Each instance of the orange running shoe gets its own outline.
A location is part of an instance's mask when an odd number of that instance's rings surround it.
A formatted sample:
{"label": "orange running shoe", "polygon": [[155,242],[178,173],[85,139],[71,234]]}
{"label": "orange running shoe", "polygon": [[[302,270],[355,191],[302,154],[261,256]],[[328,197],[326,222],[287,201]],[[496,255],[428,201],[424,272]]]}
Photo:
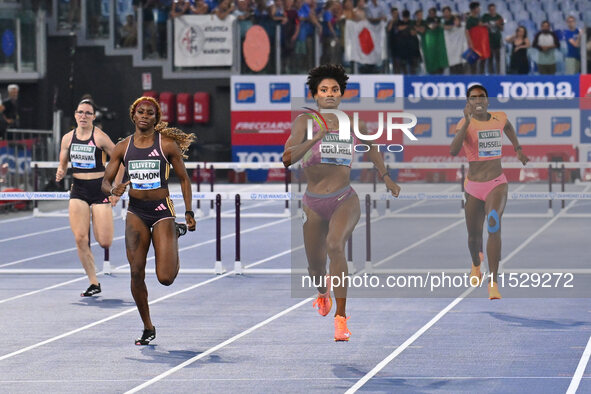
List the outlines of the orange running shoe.
{"label": "orange running shoe", "polygon": [[496,299],[500,299],[502,298],[500,293],[498,289],[498,285],[496,282],[492,282],[492,286],[490,282],[488,286],[489,299],[491,300]]}
{"label": "orange running shoe", "polygon": [[350,317],[345,318],[345,317],[337,315],[334,319],[335,333],[334,337],[335,341],[349,341],[351,333],[347,327],[347,321]]}
{"label": "orange running shoe", "polygon": [[476,266],[472,265],[472,266],[469,278],[469,282],[472,287],[478,287],[481,283],[482,277],[483,275],[480,270],[480,266]]}
{"label": "orange running shoe", "polygon": [[332,306],[332,300],[330,296],[330,291],[325,292],[327,293],[321,294],[319,293],[316,299],[313,303],[313,307],[317,309],[319,314],[322,316],[326,316],[330,311]]}
{"label": "orange running shoe", "polygon": [[330,312],[332,305],[332,300],[330,296],[331,285],[330,276],[326,275],[325,279],[327,288],[326,293],[322,294],[323,293],[318,293],[317,299],[313,303],[313,307],[317,309],[319,314],[322,316],[326,316]]}

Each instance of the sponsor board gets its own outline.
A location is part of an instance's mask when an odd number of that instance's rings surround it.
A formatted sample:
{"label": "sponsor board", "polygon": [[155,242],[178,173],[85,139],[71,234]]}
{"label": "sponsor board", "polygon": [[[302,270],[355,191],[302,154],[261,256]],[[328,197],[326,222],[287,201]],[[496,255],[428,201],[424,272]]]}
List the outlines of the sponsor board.
{"label": "sponsor board", "polygon": [[551,137],[572,137],[572,117],[551,117]]}
{"label": "sponsor board", "polygon": [[[406,148],[404,152],[404,161],[420,163],[456,163],[465,165],[465,175],[469,165],[463,147],[458,156],[449,155],[449,145],[418,145]],[[554,145],[523,145],[523,152],[527,155],[531,162],[547,162],[559,156],[567,161],[576,161],[576,149],[572,145],[560,144]],[[424,169],[419,170],[401,169],[399,173],[399,180],[405,182],[417,180],[439,182],[454,182],[461,180],[461,171],[454,169]],[[548,178],[548,169],[532,169],[525,167],[521,169],[507,169],[503,171],[511,182],[529,180],[543,180]],[[518,162],[516,153],[511,149],[504,149],[502,162]]]}
{"label": "sponsor board", "polygon": [[[232,146],[232,155],[233,161],[243,163],[255,163],[282,162],[283,145],[276,145],[254,146]],[[272,169],[270,170],[246,170],[247,177],[249,182],[256,182],[279,181],[283,179],[284,173],[284,169]]]}
{"label": "sponsor board", "polygon": [[585,144],[591,143],[591,110],[581,110],[580,117],[580,143]]}
{"label": "sponsor board", "polygon": [[[301,105],[311,106],[314,102],[306,81],[307,75],[255,76],[231,76],[231,110],[254,111],[289,110],[300,106],[293,107],[294,98],[300,99]],[[374,106],[372,108],[386,111],[401,110],[403,103],[403,77],[399,75],[351,75],[342,99],[341,109],[347,109],[356,110],[355,106],[362,101],[370,100]]]}
{"label": "sponsor board", "polygon": [[516,134],[518,138],[527,137],[536,137],[537,133],[537,117],[517,117],[515,127]]}
{"label": "sponsor board", "polygon": [[404,109],[453,109],[462,110],[465,104],[465,95],[468,87],[475,84],[483,85],[487,89],[491,102],[491,106],[501,109],[528,108],[565,108],[578,107],[576,96],[579,91],[579,82],[578,77],[572,76],[475,76],[409,76],[404,78],[404,86],[405,96]]}

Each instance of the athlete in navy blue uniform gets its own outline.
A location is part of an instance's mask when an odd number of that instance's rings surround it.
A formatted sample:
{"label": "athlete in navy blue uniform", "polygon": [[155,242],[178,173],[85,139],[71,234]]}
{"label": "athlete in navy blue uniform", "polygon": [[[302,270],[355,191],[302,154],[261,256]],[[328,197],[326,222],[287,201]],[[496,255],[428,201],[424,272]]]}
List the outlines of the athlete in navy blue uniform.
{"label": "athlete in navy blue uniform", "polygon": [[[160,283],[166,286],[173,284],[179,270],[179,263],[177,235],[181,235],[187,230],[194,231],[196,226],[193,210],[191,212],[192,196],[191,184],[183,160],[184,153],[194,139],[194,135],[184,133],[180,130],[166,127],[166,122],[160,122],[161,112],[159,105],[153,98],[141,97],[130,106],[130,116],[135,126],[135,133],[117,144],[112,157],[106,169],[102,187],[103,192],[120,197],[130,184],[129,196],[130,202],[126,220],[126,230],[125,234],[127,255],[131,270],[131,290],[144,325],[143,335],[135,341],[136,345],[147,345],[155,338],[156,332],[150,317],[145,276],[146,258],[151,242],[154,246],[156,273]],[[185,207],[185,215],[186,225],[175,225],[175,210],[169,195],[168,178],[171,164],[180,181]],[[116,186],[112,185],[117,169],[122,162],[125,166],[129,181]]]}

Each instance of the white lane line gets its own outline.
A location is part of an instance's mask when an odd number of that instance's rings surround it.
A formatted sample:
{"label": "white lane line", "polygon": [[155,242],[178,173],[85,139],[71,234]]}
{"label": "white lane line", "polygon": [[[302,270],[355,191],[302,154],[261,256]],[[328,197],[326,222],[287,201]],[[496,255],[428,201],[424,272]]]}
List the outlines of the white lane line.
{"label": "white lane line", "polygon": [[591,337],[590,337],[576,369],[570,384],[567,390],[566,394],[575,394],[579,386],[581,380],[586,369],[589,359],[591,356]]}
{"label": "white lane line", "polygon": [[[73,330],[64,333],[7,354],[0,356],[0,361],[7,359],[61,339],[72,335],[109,321],[125,315],[129,313],[137,311],[136,306],[123,311]],[[233,270],[220,275],[219,275],[186,288],[166,295],[150,302],[149,305],[153,305],[170,298],[176,296],[221,279],[234,273]],[[291,252],[291,248],[287,250],[261,260],[246,266],[248,268],[284,255]]]}
{"label": "white lane line", "polygon": [[[346,391],[346,394],[352,394],[356,392],[373,377],[407,348],[454,307],[473,291],[478,287],[474,287],[466,290],[459,296],[449,304],[432,319],[416,332],[394,351],[371,370]],[[513,251],[507,258],[500,262],[499,268],[502,268],[504,262],[508,261],[513,256],[520,250],[522,249],[522,245],[529,243],[551,224],[555,222],[560,216],[559,214],[551,219],[543,226]],[[586,191],[591,185],[584,189]]]}
{"label": "white lane line", "polygon": [[[551,380],[560,380],[571,379],[567,376],[384,376],[374,379],[379,380],[384,380],[401,379],[418,381],[423,380],[512,380],[516,379],[523,380],[538,380],[542,379]],[[231,378],[175,378],[167,379],[167,382],[223,382],[227,381],[264,382],[305,381],[331,381],[354,380],[358,378],[348,377],[302,377],[280,378]],[[0,380],[0,383],[14,384],[25,383],[89,383],[112,382],[123,382],[136,383],[143,382],[143,379],[79,379],[57,380],[44,379],[42,380]],[[591,377],[583,377],[583,379],[591,379]]]}
{"label": "white lane line", "polygon": [[[18,260],[3,264],[0,264],[0,268],[14,265],[42,258],[60,254],[78,250],[74,246],[73,248],[69,248],[56,251],[30,257]],[[124,236],[114,237],[113,242],[120,240],[124,238]],[[93,242],[90,247],[97,246],[99,242]]]}
{"label": "white lane line", "polygon": [[183,368],[189,365],[232,343],[279,318],[308,303],[314,299],[310,297],[290,307],[283,310],[282,311],[236,335],[221,343],[178,365],[140,385],[139,385],[128,391],[125,393],[128,394],[135,393],[161,380]]}
{"label": "white lane line", "polygon": [[15,222],[18,221],[30,219],[34,218],[34,216],[32,215],[30,216],[26,216],[9,219],[2,220],[1,219],[0,224],[5,223]]}
{"label": "white lane line", "polygon": [[[1,300],[0,299],[0,304],[42,292],[67,285],[79,281],[86,279],[88,277],[84,276],[69,281],[63,282],[47,287]],[[287,220],[291,220],[291,218],[287,218],[257,226],[241,231],[241,234],[244,234],[277,224],[281,223]],[[192,249],[215,242],[215,238],[186,247],[179,248],[179,253],[187,250]],[[128,263],[114,268],[111,270],[115,272],[120,269],[128,267]],[[222,240],[235,236],[235,232],[221,237]],[[153,260],[155,257],[153,255],[147,258],[147,261]],[[102,271],[97,273],[97,275],[101,275]],[[124,238],[123,236],[118,238]]]}
{"label": "white lane line", "polygon": [[0,304],[21,298],[39,293],[56,288],[87,279],[87,278],[88,277],[84,276],[75,279],[53,285],[40,289],[29,292],[15,296],[0,300]]}
{"label": "white lane line", "polygon": [[64,227],[59,227],[51,229],[36,232],[32,233],[29,233],[22,235],[12,237],[3,239],[0,239],[0,243],[15,240],[24,238],[53,232],[68,229],[70,229],[70,226],[62,226]]}

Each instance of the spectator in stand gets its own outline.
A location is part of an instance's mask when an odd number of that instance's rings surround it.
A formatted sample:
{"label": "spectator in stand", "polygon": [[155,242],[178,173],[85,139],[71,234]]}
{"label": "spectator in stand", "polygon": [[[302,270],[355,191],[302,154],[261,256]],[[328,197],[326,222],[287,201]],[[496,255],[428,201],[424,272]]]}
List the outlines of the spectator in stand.
{"label": "spectator in stand", "polygon": [[[191,4],[190,9],[191,14],[201,15],[208,14],[209,12],[209,5],[203,0],[195,0],[194,4]],[[238,0],[238,4],[243,3],[247,5],[249,4],[248,0]]]}
{"label": "spectator in stand", "polygon": [[538,59],[537,64],[539,73],[545,75],[554,75],[556,72],[556,57],[555,50],[560,47],[560,44],[558,38],[554,32],[550,28],[550,23],[546,20],[541,23],[541,30],[535,35],[532,46],[538,50]]}
{"label": "spectator in stand", "polygon": [[158,34],[158,53],[161,59],[167,59],[167,21],[170,13],[171,5],[171,0],[159,0],[159,5],[157,10],[157,14],[156,23]]}
{"label": "spectator in stand", "polygon": [[506,42],[512,44],[510,60],[510,68],[509,73],[514,74],[528,74],[530,70],[529,60],[527,54],[527,49],[531,46],[527,34],[527,29],[523,26],[518,26],[514,35],[506,38]]}
{"label": "spectator in stand", "polygon": [[122,26],[120,30],[121,34],[121,38],[120,45],[123,47],[135,47],[137,44],[137,24],[135,20],[135,16],[132,14],[128,14],[126,17],[126,24]]}
{"label": "spectator in stand", "polygon": [[428,28],[427,23],[423,18],[423,12],[420,8],[419,10],[415,11],[415,15],[414,26],[417,33],[421,35],[421,37],[424,35],[427,29]]}
{"label": "spectator in stand", "polygon": [[426,72],[430,74],[442,74],[444,69],[448,67],[447,55],[446,51],[444,33],[443,29],[440,24],[440,20],[437,14],[437,9],[433,7],[428,10],[428,16],[425,22],[427,27],[425,33],[422,37],[421,42],[425,67]]}
{"label": "spectator in stand", "polygon": [[339,64],[342,62],[342,58],[339,59],[340,50],[339,46],[338,35],[336,29],[336,24],[335,11],[337,11],[337,5],[336,1],[328,0],[325,4],[322,16],[322,30],[321,34],[322,40],[322,47],[321,64]]}
{"label": "spectator in stand", "polygon": [[142,8],[143,21],[144,47],[144,58],[152,58],[157,57],[157,50],[158,52],[157,44],[158,34],[154,16],[154,10],[158,4],[158,0],[141,0],[140,4]]}
{"label": "spectator in stand", "polygon": [[285,20],[285,9],[284,5],[283,0],[275,0],[272,2],[274,3],[269,6],[269,12],[271,17],[275,22],[277,24],[283,24]]}
{"label": "spectator in stand", "polygon": [[437,15],[437,10],[435,7],[431,7],[428,11],[428,17],[426,18],[426,22],[429,29],[433,29],[438,25],[440,24],[440,19]]}
{"label": "spectator in stand", "polygon": [[367,19],[370,23],[374,24],[378,24],[382,22],[386,22],[388,19],[390,13],[389,12],[386,5],[383,1],[374,0],[370,0],[365,9]]}
{"label": "spectator in stand", "polygon": [[454,19],[455,18],[452,14],[451,8],[449,6],[445,6],[442,10],[442,23],[445,30],[450,30],[454,25],[455,24]]}
{"label": "spectator in stand", "polygon": [[450,74],[463,74],[465,70],[465,62],[462,55],[468,48],[464,33],[464,29],[461,24],[461,18],[457,15],[453,15],[451,18],[453,24],[452,26],[444,25],[444,35]]}
{"label": "spectator in stand", "polygon": [[580,72],[580,59],[581,53],[580,48],[582,31],[576,27],[576,19],[572,15],[567,18],[567,29],[563,30],[564,37],[567,43],[567,53],[565,59],[565,74],[576,74]]}
{"label": "spectator in stand", "polygon": [[367,19],[367,8],[366,1],[364,0],[357,0],[357,5],[354,9],[354,13],[355,15],[354,20],[357,21],[363,20]]}
{"label": "spectator in stand", "polygon": [[221,20],[223,20],[234,11],[234,4],[233,0],[222,0],[219,4],[213,11],[214,14]]}
{"label": "spectator in stand", "polygon": [[[237,0],[237,7],[234,9],[233,14],[236,18],[238,27],[240,34],[240,46],[242,49],[242,44],[244,41],[247,32],[253,24],[253,17],[252,8],[250,0]],[[249,69],[245,62],[244,56],[241,56],[241,73],[248,73]],[[199,3],[204,4],[203,0],[198,0]]]}
{"label": "spectator in stand", "polygon": [[504,25],[504,20],[496,11],[496,6],[492,3],[488,5],[488,13],[482,17],[482,22],[487,24],[489,32],[489,40],[491,52],[491,57],[487,58],[488,68],[488,72],[491,74],[499,74],[500,70],[500,54],[502,38],[502,33]]}
{"label": "spectator in stand", "polygon": [[288,74],[294,73],[297,71],[294,53],[296,40],[299,34],[300,27],[300,23],[298,15],[298,6],[299,0],[285,0],[285,24],[284,22],[281,29],[282,37],[282,59],[283,73]]}
{"label": "spectator in stand", "polygon": [[[471,29],[477,26],[483,26],[480,15],[480,4],[477,2],[473,2],[469,4],[470,13],[466,20],[466,38],[469,49],[475,50],[474,44],[470,35],[470,29]],[[484,74],[485,59],[480,58],[474,63],[470,65],[470,74]]]}
{"label": "spectator in stand", "polygon": [[[0,105],[0,111],[1,115],[0,122],[0,137],[6,133],[7,128],[14,128],[19,126],[19,113],[18,104],[19,86],[15,84],[11,84],[7,86],[8,95],[8,99],[3,101]],[[3,138],[8,139],[6,135]]]}
{"label": "spectator in stand", "polygon": [[314,55],[314,34],[316,26],[314,22],[317,21],[314,8],[312,6],[312,0],[302,0],[299,8],[298,15],[301,23],[299,33],[295,47],[295,53],[298,65],[298,73],[306,73],[313,68],[315,62]]}
{"label": "spectator in stand", "polygon": [[393,69],[395,74],[400,74],[402,73],[399,48],[398,35],[399,31],[398,28],[400,20],[399,15],[399,10],[395,7],[391,9],[391,17],[388,23],[387,27],[387,31],[389,43],[389,55],[392,61]]}
{"label": "spectator in stand", "polygon": [[190,9],[191,3],[187,0],[175,0],[170,8],[170,17],[174,19],[175,18],[184,15],[190,14]]}
{"label": "spectator in stand", "polygon": [[421,56],[419,46],[419,41],[415,27],[415,22],[410,19],[410,12],[407,10],[403,10],[401,20],[398,27],[399,31],[398,36],[399,49],[402,73],[405,74],[409,74],[413,75],[418,73],[419,65],[421,60]]}
{"label": "spectator in stand", "polygon": [[344,0],[343,3],[343,10],[342,14],[344,20],[354,20],[354,14],[355,16],[354,9],[354,5],[353,0]]}

